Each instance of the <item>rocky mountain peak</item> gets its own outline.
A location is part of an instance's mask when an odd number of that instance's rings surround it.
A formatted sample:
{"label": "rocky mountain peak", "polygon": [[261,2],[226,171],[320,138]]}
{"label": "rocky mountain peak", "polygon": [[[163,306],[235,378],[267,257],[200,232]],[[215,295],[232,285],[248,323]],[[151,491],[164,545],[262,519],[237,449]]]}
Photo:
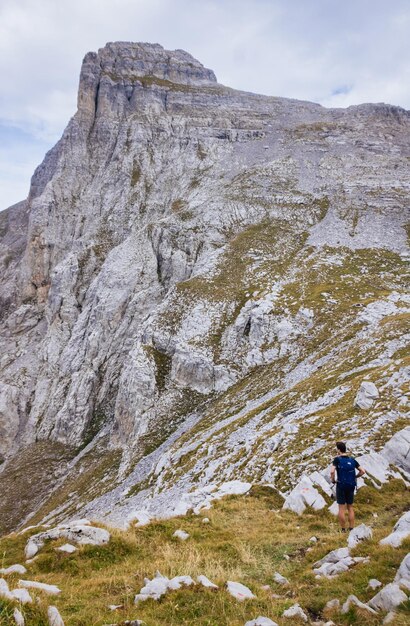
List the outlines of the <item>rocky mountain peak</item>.
{"label": "rocky mountain peak", "polygon": [[190,54],[182,50],[168,51],[158,44],[122,42],[112,42],[107,44],[96,53],[92,52],[87,53],[84,59],[81,72],[78,99],[78,107],[80,111],[89,112],[93,110],[101,88],[106,91],[110,90],[118,94],[123,92],[129,101],[136,86],[140,87],[147,82],[157,82],[166,81],[165,84],[172,83],[184,85],[207,85],[216,83],[216,78],[213,71],[206,68]]}

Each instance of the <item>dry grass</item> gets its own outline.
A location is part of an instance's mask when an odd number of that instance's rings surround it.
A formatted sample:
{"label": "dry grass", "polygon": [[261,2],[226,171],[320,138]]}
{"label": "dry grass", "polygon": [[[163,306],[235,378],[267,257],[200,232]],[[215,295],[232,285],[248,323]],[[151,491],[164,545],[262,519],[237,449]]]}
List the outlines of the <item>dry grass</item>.
{"label": "dry grass", "polygon": [[[108,546],[85,546],[70,556],[54,550],[61,542],[52,542],[43,549],[25,577],[55,584],[62,588],[62,595],[52,600],[59,607],[67,626],[98,626],[127,619],[143,619],[148,626],[168,625],[239,626],[259,615],[267,615],[280,624],[290,623],[280,617],[284,609],[297,600],[311,617],[323,616],[323,608],[327,600],[337,597],[342,601],[352,592],[366,602],[371,596],[366,584],[372,576],[386,583],[393,579],[397,568],[410,546],[409,542],[398,549],[379,546],[378,541],[388,533],[399,515],[410,506],[410,495],[401,481],[393,481],[380,491],[369,487],[359,493],[357,500],[358,523],[367,522],[373,527],[374,539],[356,550],[358,555],[371,555],[370,563],[357,565],[354,569],[332,580],[316,580],[312,572],[312,564],[330,550],[343,545],[346,537],[339,534],[335,519],[326,512],[308,512],[300,518],[280,509],[281,500],[277,493],[268,488],[254,488],[249,496],[231,497],[217,503],[206,515],[211,519],[209,524],[202,524],[202,517],[193,515],[154,523],[142,528],[133,528],[126,532],[112,530],[112,538]],[[220,586],[217,592],[198,587],[168,593],[160,602],[148,601],[134,607],[133,598],[143,585],[144,577],[153,577],[157,570],[167,576],[204,574]],[[5,565],[23,561],[22,551],[27,537],[12,535],[0,541],[0,554]],[[258,599],[238,604],[222,587],[227,580],[236,580],[250,587]],[[337,625],[380,625],[383,618],[372,619],[353,610],[346,616],[330,615]],[[45,604],[24,608],[27,626],[45,626]],[[282,588],[273,582],[273,575],[277,570],[290,580],[290,588]],[[0,606],[0,624],[10,624],[10,605],[3,602]],[[171,536],[178,527],[191,534],[185,543]],[[409,615],[409,607],[401,609],[397,624],[404,624]],[[124,606],[113,615],[107,608],[110,603]],[[308,540],[314,534],[320,540],[313,546]],[[261,589],[264,584],[271,584],[271,592]],[[284,597],[271,598],[272,592]]]}

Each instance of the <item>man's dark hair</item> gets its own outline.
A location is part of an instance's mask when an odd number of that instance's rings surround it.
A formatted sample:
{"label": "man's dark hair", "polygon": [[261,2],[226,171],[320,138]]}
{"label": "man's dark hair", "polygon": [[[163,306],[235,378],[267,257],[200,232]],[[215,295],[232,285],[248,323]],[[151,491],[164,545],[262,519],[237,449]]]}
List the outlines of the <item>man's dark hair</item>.
{"label": "man's dark hair", "polygon": [[337,449],[342,453],[346,453],[346,444],[343,442],[340,441],[336,443],[336,445]]}

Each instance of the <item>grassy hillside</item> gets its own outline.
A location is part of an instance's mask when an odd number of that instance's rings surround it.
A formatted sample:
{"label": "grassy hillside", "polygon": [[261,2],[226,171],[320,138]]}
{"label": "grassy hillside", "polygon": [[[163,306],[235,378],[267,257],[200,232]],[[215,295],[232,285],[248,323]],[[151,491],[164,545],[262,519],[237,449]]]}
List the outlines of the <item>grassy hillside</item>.
{"label": "grassy hillside", "polygon": [[[64,540],[50,542],[41,550],[37,559],[27,566],[28,572],[22,578],[58,585],[62,591],[60,596],[46,598],[41,592],[34,592],[39,601],[23,608],[27,626],[47,625],[46,604],[55,604],[59,609],[67,626],[100,626],[139,618],[149,626],[197,625],[202,626],[243,626],[246,621],[264,615],[276,621],[280,626],[298,624],[298,620],[281,618],[284,610],[298,601],[312,620],[325,618],[332,619],[338,625],[376,626],[382,623],[383,616],[374,617],[354,608],[345,615],[322,611],[327,601],[337,597],[342,603],[352,592],[365,602],[376,593],[367,589],[369,578],[377,578],[384,584],[391,582],[400,563],[410,548],[410,539],[397,549],[379,545],[379,540],[390,532],[396,520],[410,505],[410,493],[401,481],[394,480],[379,490],[369,486],[358,493],[357,500],[357,523],[365,522],[373,528],[373,538],[356,549],[354,555],[370,556],[369,563],[356,565],[353,569],[333,579],[315,579],[311,565],[331,550],[346,545],[346,536],[339,532],[336,519],[328,513],[311,511],[300,517],[281,509],[282,500],[273,489],[255,486],[247,496],[229,497],[219,502],[202,516],[190,516],[152,523],[143,528],[133,528],[126,532],[114,530],[109,544],[102,546],[84,546],[71,556],[55,550]],[[208,590],[199,585],[168,593],[159,601],[149,600],[136,606],[132,601],[143,585],[144,577],[152,578],[158,569],[165,576],[190,575],[195,579],[203,573],[219,586],[219,590]],[[23,550],[29,534],[37,531],[30,531],[22,535],[12,534],[0,540],[1,567],[24,562]],[[240,603],[228,594],[223,586],[228,579],[248,585],[257,598]],[[0,600],[0,625],[13,624],[11,603]],[[410,603],[399,608],[395,626],[405,626],[410,620]],[[283,588],[272,580],[276,571],[288,578],[291,585]],[[177,528],[185,529],[191,536],[184,542],[171,536]],[[9,587],[14,588],[19,576],[8,576]],[[121,609],[112,612],[107,608],[109,604],[122,605]],[[207,524],[201,522],[205,514],[211,521]],[[312,536],[319,538],[316,544],[309,541]],[[270,590],[262,588],[270,584]]]}

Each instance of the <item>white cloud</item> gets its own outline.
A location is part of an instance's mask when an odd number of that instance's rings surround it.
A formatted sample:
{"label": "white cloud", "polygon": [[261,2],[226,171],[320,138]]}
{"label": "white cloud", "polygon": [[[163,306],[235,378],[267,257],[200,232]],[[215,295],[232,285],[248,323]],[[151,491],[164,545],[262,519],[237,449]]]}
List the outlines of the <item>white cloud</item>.
{"label": "white cloud", "polygon": [[[0,68],[3,84],[0,100],[0,121],[30,133],[33,146],[30,155],[45,142],[50,146],[57,140],[76,107],[76,94],[81,60],[87,51],[96,50],[108,41],[120,40],[157,42],[170,49],[183,48],[215,71],[220,82],[244,90],[316,101],[328,106],[345,106],[367,101],[384,101],[410,108],[410,51],[408,41],[410,21],[410,6],[407,0],[308,0],[58,0],[0,0]],[[19,171],[26,182],[16,189],[15,201],[20,199],[21,188],[27,188],[33,162],[29,157]],[[0,174],[1,189],[14,184],[19,175],[11,176],[12,163],[4,171],[4,161]],[[2,193],[1,208],[5,207]]]}

